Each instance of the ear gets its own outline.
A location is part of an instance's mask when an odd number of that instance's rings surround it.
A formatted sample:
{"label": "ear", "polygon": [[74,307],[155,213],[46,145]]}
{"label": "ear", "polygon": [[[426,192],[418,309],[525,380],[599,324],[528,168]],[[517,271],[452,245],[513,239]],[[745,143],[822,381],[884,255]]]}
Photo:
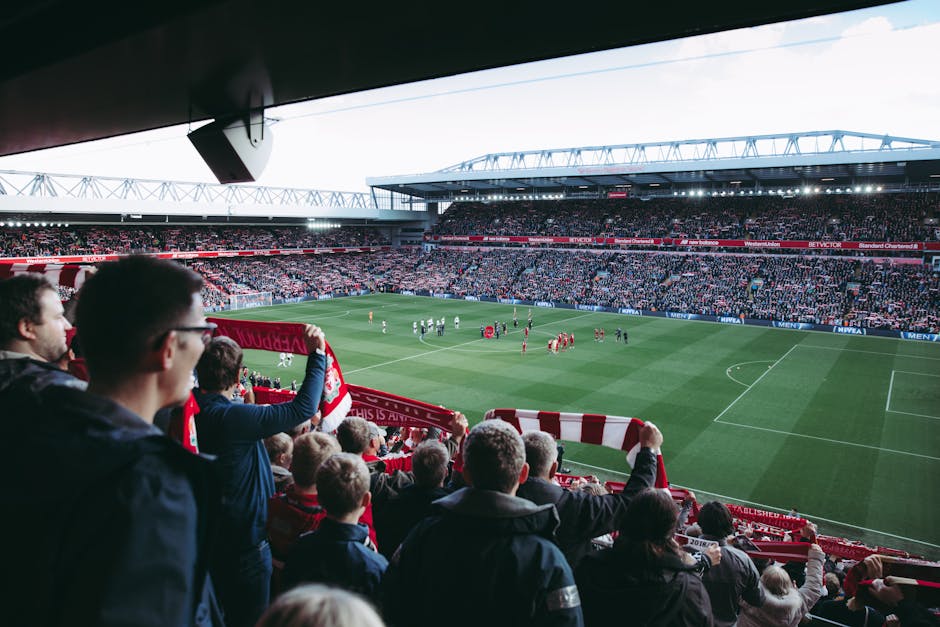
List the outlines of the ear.
{"label": "ear", "polygon": [[555,476],[558,466],[557,458],[551,465],[548,474],[548,478],[551,479]]}
{"label": "ear", "polygon": [[519,477],[519,484],[525,483],[528,478],[529,474],[529,467],[528,463],[524,463],[520,472]]}
{"label": "ear", "polygon": [[158,371],[166,371],[171,369],[178,352],[177,335],[177,331],[168,331],[163,337],[152,351],[148,352],[147,362],[150,367]]}
{"label": "ear", "polygon": [[372,495],[370,491],[367,491],[363,496],[360,507],[364,508],[368,508],[372,501]]}
{"label": "ear", "polygon": [[22,318],[18,321],[17,326],[18,332],[21,338],[28,340],[34,340],[38,337],[34,330],[34,324],[27,318]]}

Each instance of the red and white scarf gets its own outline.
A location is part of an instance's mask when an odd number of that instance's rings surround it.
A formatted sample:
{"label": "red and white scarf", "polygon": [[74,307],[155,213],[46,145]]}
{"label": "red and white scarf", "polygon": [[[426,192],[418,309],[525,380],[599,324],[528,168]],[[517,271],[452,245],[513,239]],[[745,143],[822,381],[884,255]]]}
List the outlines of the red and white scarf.
{"label": "red and white scarf", "polygon": [[[636,418],[584,413],[550,412],[534,410],[501,408],[487,411],[483,419],[501,419],[511,424],[521,433],[532,431],[545,431],[557,439],[605,446],[626,452],[626,459],[632,468],[635,464],[636,455],[641,449],[639,435],[644,422]],[[657,457],[657,472],[655,488],[668,488],[668,483],[661,451],[653,450]]]}

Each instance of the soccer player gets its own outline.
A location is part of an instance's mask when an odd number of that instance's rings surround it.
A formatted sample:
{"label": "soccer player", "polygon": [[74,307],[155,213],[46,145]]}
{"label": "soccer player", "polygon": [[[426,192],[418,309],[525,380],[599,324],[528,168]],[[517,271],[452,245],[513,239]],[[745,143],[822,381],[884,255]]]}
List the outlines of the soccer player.
{"label": "soccer player", "polygon": [[600,342],[604,342],[605,336],[605,330],[604,328],[600,328]]}
{"label": "soccer player", "polygon": [[369,322],[370,325],[374,324],[373,323],[373,311],[370,310],[368,314]]}
{"label": "soccer player", "polygon": [[575,342],[574,334],[572,331],[569,335],[569,342],[572,349],[574,346],[574,340]]}
{"label": "soccer player", "polygon": [[522,353],[523,355],[526,354],[527,346],[527,340],[524,338],[522,342]]}
{"label": "soccer player", "polygon": [[594,328],[594,341],[597,342],[599,341],[599,330],[598,328]]}
{"label": "soccer player", "polygon": [[279,362],[277,363],[277,367],[286,367],[287,365],[287,356],[285,352],[281,352],[279,355]]}
{"label": "soccer player", "polygon": [[383,319],[381,322],[382,328],[382,332],[384,335],[387,331],[387,324],[386,320]]}
{"label": "soccer player", "polygon": [[529,328],[528,326],[524,328],[524,336],[527,340],[529,333]]}
{"label": "soccer player", "polygon": [[628,335],[626,330],[624,328],[623,333],[623,341],[626,345],[628,342]]}
{"label": "soccer player", "polygon": [[417,322],[415,321],[413,321],[413,334],[417,334]]}
{"label": "soccer player", "polygon": [[618,326],[615,331],[615,341],[620,342],[622,337],[622,329]]}
{"label": "soccer player", "polygon": [[459,330],[460,320],[459,316],[455,316],[454,319],[454,328],[458,330]]}

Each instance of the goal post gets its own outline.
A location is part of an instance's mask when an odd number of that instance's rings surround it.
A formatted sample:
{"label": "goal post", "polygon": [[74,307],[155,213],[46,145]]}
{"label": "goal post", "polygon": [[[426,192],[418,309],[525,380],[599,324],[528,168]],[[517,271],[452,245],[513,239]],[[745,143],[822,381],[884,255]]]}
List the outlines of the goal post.
{"label": "goal post", "polygon": [[273,304],[272,292],[253,292],[242,294],[233,294],[229,296],[229,309],[234,310],[245,309],[257,307],[269,306]]}

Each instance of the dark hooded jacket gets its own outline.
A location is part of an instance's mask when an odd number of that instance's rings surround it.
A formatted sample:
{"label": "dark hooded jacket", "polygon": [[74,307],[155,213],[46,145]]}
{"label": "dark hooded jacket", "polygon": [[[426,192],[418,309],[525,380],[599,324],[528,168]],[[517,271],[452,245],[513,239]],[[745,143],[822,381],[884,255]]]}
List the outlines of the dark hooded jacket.
{"label": "dark hooded jacket", "polygon": [[[441,625],[478,627],[583,626],[580,604],[570,568],[552,538],[559,521],[553,505],[537,506],[526,500],[498,492],[471,488],[464,488],[435,502],[433,515],[420,522],[410,533],[392,559],[383,584],[385,616],[391,625],[416,627]],[[421,602],[413,602],[415,590],[421,590]]]}
{"label": "dark hooded jacket", "polygon": [[[208,460],[190,453],[132,412],[106,398],[67,387],[47,386],[38,394],[32,381],[22,378],[3,392],[4,419],[0,421],[0,446],[3,450],[0,486],[6,512],[0,525],[8,545],[4,557],[13,574],[1,589],[6,625],[209,625],[222,623],[207,574],[209,536],[218,494]],[[28,486],[22,469],[29,467],[31,475]]]}
{"label": "dark hooded jacket", "polygon": [[623,550],[623,545],[619,539],[613,549],[597,552],[586,557],[576,570],[576,578],[583,605],[586,627],[620,624],[642,627],[711,627],[713,623],[710,599],[694,566],[687,565],[676,555],[664,554],[653,567],[644,569]]}
{"label": "dark hooded jacket", "polygon": [[8,351],[0,351],[0,397],[9,390],[15,382],[26,383],[29,389],[37,393],[50,385],[60,385],[84,390],[87,386],[85,382],[60,369],[57,365],[47,362],[34,359],[28,356]]}

